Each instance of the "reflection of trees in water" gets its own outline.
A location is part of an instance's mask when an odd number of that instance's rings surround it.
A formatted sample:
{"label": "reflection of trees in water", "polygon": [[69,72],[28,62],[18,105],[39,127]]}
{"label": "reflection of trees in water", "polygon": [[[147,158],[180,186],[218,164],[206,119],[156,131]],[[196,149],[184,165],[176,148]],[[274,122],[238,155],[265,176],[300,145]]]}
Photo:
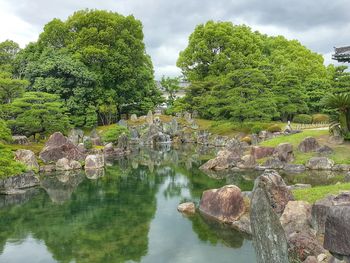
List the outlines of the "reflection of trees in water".
{"label": "reflection of trees in water", "polygon": [[[156,210],[156,201],[155,196],[161,177],[147,176],[149,172],[144,168],[132,170],[128,177],[120,176],[120,167],[112,167],[107,170],[107,175],[95,181],[84,180],[71,195],[71,199],[59,204],[50,201],[49,197],[43,192],[21,206],[13,206],[2,209],[0,215],[0,247],[4,245],[8,239],[23,239],[30,233],[37,239],[43,240],[55,259],[61,262],[123,262],[129,260],[139,261],[147,252],[148,246],[148,234],[150,222]],[[54,180],[49,179],[44,183],[51,194],[60,189],[67,190],[66,186]],[[55,185],[59,188],[54,189]]]}
{"label": "reflection of trees in water", "polygon": [[239,248],[243,246],[244,239],[248,238],[247,236],[234,230],[227,225],[219,223],[197,213],[196,215],[189,217],[189,219],[192,223],[192,229],[197,235],[200,240],[210,242],[211,244],[215,244],[222,243],[229,247],[235,248]]}

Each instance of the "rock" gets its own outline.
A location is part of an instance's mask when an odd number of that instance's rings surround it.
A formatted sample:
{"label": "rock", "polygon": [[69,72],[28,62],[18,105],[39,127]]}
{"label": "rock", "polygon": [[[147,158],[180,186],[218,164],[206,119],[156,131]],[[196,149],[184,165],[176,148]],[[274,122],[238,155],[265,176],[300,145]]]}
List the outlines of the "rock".
{"label": "rock", "polygon": [[350,165],[346,164],[337,164],[333,166],[332,169],[334,171],[349,171],[350,169]]}
{"label": "rock", "polygon": [[278,158],[280,161],[285,162],[291,162],[294,160],[293,147],[290,143],[281,143],[276,147],[274,151],[273,156]]}
{"label": "rock", "polygon": [[76,160],[80,161],[84,159],[84,153],[75,145],[66,138],[62,133],[58,132],[57,132],[53,134],[52,134],[49,139],[46,143],[44,148],[43,149],[40,153],[39,157],[46,163],[52,162],[56,162],[60,159],[62,158],[66,158],[70,160]]}
{"label": "rock", "polygon": [[121,126],[126,127],[127,129],[128,125],[127,122],[123,119],[122,119],[118,121],[118,125]]}
{"label": "rock", "polygon": [[56,165],[43,165],[42,167],[41,165],[39,169],[40,173],[47,173],[54,172],[56,169]]}
{"label": "rock", "polygon": [[179,204],[177,208],[178,211],[182,213],[190,215],[195,214],[195,204],[192,202],[187,202],[185,203]]}
{"label": "rock", "polygon": [[101,154],[96,154],[94,155],[88,155],[85,160],[85,170],[90,170],[99,169],[103,168],[105,164],[104,160],[104,156]]}
{"label": "rock", "polygon": [[59,159],[56,163],[56,170],[59,171],[65,171],[81,169],[82,168],[81,164],[77,161],[73,160],[69,160],[66,158],[61,158],[63,159]]}
{"label": "rock", "polygon": [[298,164],[285,164],[283,168],[286,171],[290,172],[297,173],[305,171],[305,169],[306,169],[304,165]]}
{"label": "rock", "polygon": [[340,136],[330,136],[328,140],[329,143],[337,145],[342,144],[344,143],[344,139],[343,137],[339,135]]}
{"label": "rock", "polygon": [[154,120],[152,111],[150,110],[149,110],[146,118],[146,122],[150,125],[152,125]]}
{"label": "rock", "polygon": [[254,169],[257,164],[256,159],[251,155],[247,155],[243,156],[239,162],[238,161],[237,167],[241,169]]}
{"label": "rock", "polygon": [[320,200],[316,201],[312,208],[312,223],[313,227],[318,233],[323,234],[324,234],[325,230],[325,224],[330,208],[335,205],[350,205],[350,193],[342,193],[337,196],[331,195],[330,195]]}
{"label": "rock", "polygon": [[250,217],[253,241],[258,263],[276,262],[283,263],[289,263],[288,254],[288,249],[286,237],[277,215],[272,208],[270,203],[271,195],[268,191],[263,178],[259,178],[255,182],[251,204]]}
{"label": "rock", "polygon": [[258,136],[261,141],[263,141],[273,138],[273,134],[271,132],[267,131],[262,131],[260,132],[259,132]]}
{"label": "rock", "polygon": [[322,253],[318,255],[317,258],[318,262],[323,262],[327,259],[327,255]]}
{"label": "rock", "polygon": [[106,171],[102,168],[98,168],[100,169],[85,169],[85,174],[87,178],[91,180],[95,180],[100,178],[104,176],[105,172]]}
{"label": "rock", "polygon": [[73,144],[78,145],[78,144],[83,142],[84,132],[80,129],[72,129],[69,133],[68,138]]}
{"label": "rock", "polygon": [[329,261],[329,263],[350,263],[350,257],[343,256],[337,255],[336,256],[332,256]]}
{"label": "rock", "polygon": [[328,170],[332,169],[333,165],[334,165],[334,161],[325,157],[313,157],[306,163],[306,167],[312,170]]}
{"label": "rock", "polygon": [[197,139],[197,143],[203,145],[207,145],[205,146],[209,145],[209,134],[210,136],[209,132],[202,130],[198,132]]}
{"label": "rock", "polygon": [[283,169],[284,167],[284,163],[279,159],[275,157],[273,157],[268,159],[267,159],[263,165],[266,169]]}
{"label": "rock", "polygon": [[290,191],[282,178],[277,171],[273,170],[265,170],[263,174],[258,177],[255,181],[255,187],[260,186],[258,187],[263,188],[267,195],[270,205],[273,209],[276,214],[281,215],[289,201],[294,201],[294,198],[291,191]]}
{"label": "rock", "polygon": [[15,160],[20,162],[25,165],[31,170],[39,171],[39,166],[35,155],[34,152],[33,152],[29,150],[20,150],[22,149],[15,151]]}
{"label": "rock", "polygon": [[346,205],[337,205],[330,208],[328,214],[325,225],[324,248],[328,250],[333,253],[341,255],[350,256],[350,224],[349,220],[350,216],[350,204]]}
{"label": "rock", "polygon": [[320,155],[328,155],[333,153],[334,152],[332,148],[326,145],[325,145],[321,147],[316,150],[316,152]]}
{"label": "rock", "polygon": [[136,114],[132,114],[130,118],[130,120],[134,122],[138,120],[136,119],[138,119]]}
{"label": "rock", "polygon": [[218,171],[227,169],[231,167],[234,167],[240,159],[235,153],[230,151],[226,149],[219,151],[217,157],[208,161],[200,167],[200,169],[205,170],[214,170]]}
{"label": "rock", "polygon": [[312,219],[311,212],[312,206],[308,203],[304,201],[290,201],[285,208],[283,213],[281,217],[280,216],[280,221],[285,231],[287,237],[295,232],[307,232],[311,231],[311,217]]}
{"label": "rock", "polygon": [[14,135],[16,136],[12,136],[12,143],[14,144],[27,145],[29,144],[29,140],[26,136],[22,136]]}
{"label": "rock", "polygon": [[320,148],[320,146],[316,139],[313,137],[306,137],[298,146],[298,150],[305,153],[307,152],[311,152],[315,151]]}
{"label": "rock", "polygon": [[25,173],[18,175],[12,176],[2,179],[0,179],[0,193],[8,194],[15,193],[16,193],[15,189],[20,189],[27,188],[39,185],[40,183],[39,179],[35,175],[32,171],[30,172]]}
{"label": "rock", "polygon": [[229,223],[237,220],[245,213],[245,208],[243,198],[241,191],[237,186],[233,185],[228,185],[221,188],[208,190],[203,192],[199,208],[200,212],[221,222]]}
{"label": "rock", "polygon": [[129,148],[129,137],[124,133],[120,135],[118,139],[118,148],[119,148],[125,151],[126,150]]}
{"label": "rock", "polygon": [[289,251],[290,254],[297,257],[297,259],[302,260],[300,261],[306,260],[307,257],[312,256],[316,256],[326,251],[323,248],[318,242],[317,238],[315,236],[308,232],[295,232],[290,235],[288,239]]}
{"label": "rock", "polygon": [[257,146],[252,146],[250,154],[252,155],[257,159],[259,159],[267,157],[272,156],[273,152],[274,152],[275,148],[271,147]]}
{"label": "rock", "polygon": [[250,235],[252,235],[251,224],[250,220],[249,215],[248,213],[245,213],[237,220],[231,223],[231,227],[236,230],[243,233]]}
{"label": "rock", "polygon": [[216,147],[225,147],[227,143],[228,139],[228,137],[224,136],[215,136],[212,141],[211,144]]}
{"label": "rock", "polygon": [[235,139],[232,139],[228,141],[226,146],[225,149],[231,152],[238,157],[241,157],[243,154],[244,150],[240,141]]}
{"label": "rock", "polygon": [[305,260],[305,261],[302,262],[304,263],[318,263],[319,262],[315,256],[308,256]]}

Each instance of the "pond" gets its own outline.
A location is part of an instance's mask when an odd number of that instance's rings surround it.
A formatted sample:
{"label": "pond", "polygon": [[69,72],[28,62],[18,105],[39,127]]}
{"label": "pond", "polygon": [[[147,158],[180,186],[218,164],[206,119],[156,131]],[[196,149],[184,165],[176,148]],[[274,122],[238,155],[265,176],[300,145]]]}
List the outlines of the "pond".
{"label": "pond", "polygon": [[[87,175],[83,172],[42,175],[41,188],[34,188],[21,195],[0,196],[0,262],[8,263],[69,262],[103,263],[114,262],[231,262],[239,263],[256,261],[255,254],[251,239],[222,225],[209,221],[198,214],[192,217],[186,217],[176,211],[177,205],[183,201],[190,200],[198,203],[202,192],[207,189],[220,187],[227,184],[236,184],[243,190],[252,190],[254,180],[261,172],[230,173],[223,175],[205,174],[197,168],[214,153],[210,150],[199,148],[188,148],[184,149],[164,149],[160,150],[138,149],[129,157],[109,164],[104,175]],[[305,176],[291,177],[290,181],[303,181]]]}

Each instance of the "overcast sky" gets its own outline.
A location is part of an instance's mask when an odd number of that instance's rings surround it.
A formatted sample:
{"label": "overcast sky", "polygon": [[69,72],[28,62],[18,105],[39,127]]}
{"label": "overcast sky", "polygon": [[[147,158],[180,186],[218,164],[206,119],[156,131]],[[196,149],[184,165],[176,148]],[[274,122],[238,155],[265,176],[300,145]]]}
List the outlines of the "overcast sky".
{"label": "overcast sky", "polygon": [[231,21],[236,24],[247,24],[255,30],[271,35],[283,35],[289,39],[297,39],[303,44],[312,50],[324,54],[325,64],[332,63],[331,56],[334,46],[350,45],[350,0],[230,0],[121,0],[4,0],[0,0],[0,41],[11,39],[17,42],[23,47],[31,41],[36,41],[44,25],[54,18],[65,19],[76,10],[90,8],[111,10],[126,15],[132,14],[143,22],[147,52],[151,55],[155,70],[156,80],[163,75],[175,76],[180,74],[180,70],[176,66],[176,62],[179,52],[185,48],[190,34],[197,24],[210,20]]}

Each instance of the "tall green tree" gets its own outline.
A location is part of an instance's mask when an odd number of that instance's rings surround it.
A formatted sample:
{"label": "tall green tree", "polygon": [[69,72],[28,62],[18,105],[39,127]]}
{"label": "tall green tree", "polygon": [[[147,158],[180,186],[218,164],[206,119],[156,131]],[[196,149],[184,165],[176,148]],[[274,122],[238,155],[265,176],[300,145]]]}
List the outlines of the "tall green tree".
{"label": "tall green tree", "polygon": [[116,114],[121,114],[126,109],[138,113],[144,112],[152,108],[160,102],[160,93],[155,86],[151,59],[146,53],[143,39],[142,24],[132,16],[124,16],[117,13],[97,10],[82,10],[75,13],[65,21],[54,19],[46,25],[37,42],[30,45],[19,54],[15,64],[16,73],[30,81],[30,89],[40,91],[57,94],[63,99],[72,117],[75,126],[86,126],[89,121],[85,117],[88,109],[95,108],[95,120],[99,119],[103,123],[116,121]]}
{"label": "tall green tree", "polygon": [[176,98],[176,92],[179,91],[180,87],[180,77],[174,77],[174,78],[162,76],[162,78],[160,82],[161,85],[169,95],[168,98],[167,103],[171,106]]}

